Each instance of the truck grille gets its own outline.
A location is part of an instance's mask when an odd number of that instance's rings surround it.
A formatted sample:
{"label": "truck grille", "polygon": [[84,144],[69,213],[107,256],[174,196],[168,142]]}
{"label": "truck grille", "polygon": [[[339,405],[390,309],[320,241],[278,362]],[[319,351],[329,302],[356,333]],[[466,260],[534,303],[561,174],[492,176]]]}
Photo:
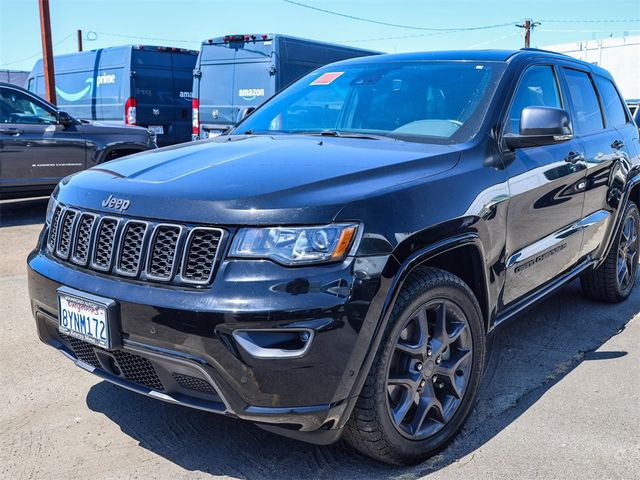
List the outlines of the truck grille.
{"label": "truck grille", "polygon": [[157,223],[108,215],[102,216],[93,213],[80,211],[59,205],[54,212],[46,241],[48,251],[57,258],[77,265],[104,273],[164,283],[200,285],[208,284],[212,279],[224,234],[222,229],[207,227],[191,227],[177,224]]}
{"label": "truck grille", "polygon": [[176,257],[177,244],[180,236],[181,227],[169,225],[161,225],[156,228],[153,236],[151,252],[150,253],[148,273],[150,278],[154,278],[160,280],[165,280],[170,279],[173,273]]}
{"label": "truck grille", "polygon": [[58,234],[59,236],[56,253],[61,257],[66,259],[69,255],[71,239],[76,215],[77,215],[77,211],[69,209],[65,211],[63,216],[61,216],[62,220],[60,225]]}
{"label": "truck grille", "polygon": [[110,269],[115,237],[118,221],[112,218],[102,218],[98,225],[96,240],[96,246],[92,262],[92,266],[98,270],[107,271]]}
{"label": "truck grille", "polygon": [[[90,242],[96,217],[91,214],[82,214],[79,221],[77,234],[75,238],[76,240],[73,248],[72,259],[73,262],[83,266],[87,264],[88,260]],[[51,229],[54,229],[53,223]]]}
{"label": "truck grille", "polygon": [[126,224],[123,231],[118,259],[117,270],[121,274],[134,276],[138,274],[141,262],[141,258],[144,236],[147,229],[147,224],[143,222],[131,221]]}

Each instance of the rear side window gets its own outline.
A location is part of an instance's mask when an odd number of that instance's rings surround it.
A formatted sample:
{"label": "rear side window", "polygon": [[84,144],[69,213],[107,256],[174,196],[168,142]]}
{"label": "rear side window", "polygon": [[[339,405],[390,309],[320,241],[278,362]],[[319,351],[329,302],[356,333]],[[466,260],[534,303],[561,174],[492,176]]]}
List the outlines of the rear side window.
{"label": "rear side window", "polygon": [[624,125],[627,121],[627,117],[621,100],[616,89],[611,81],[605,78],[596,75],[594,79],[600,95],[605,115],[606,123],[607,127],[614,127]]}
{"label": "rear side window", "polygon": [[518,86],[509,114],[511,133],[515,133],[519,132],[521,112],[525,108],[531,106],[544,106],[549,107],[562,108],[562,105],[557,82],[553,67],[549,66],[533,66],[526,70]]}
{"label": "rear side window", "polygon": [[573,69],[565,68],[565,74],[567,81],[569,93],[573,104],[575,115],[574,122],[577,126],[580,133],[585,134],[593,133],[603,129],[604,125],[599,103],[593,84],[590,77],[587,73]]}

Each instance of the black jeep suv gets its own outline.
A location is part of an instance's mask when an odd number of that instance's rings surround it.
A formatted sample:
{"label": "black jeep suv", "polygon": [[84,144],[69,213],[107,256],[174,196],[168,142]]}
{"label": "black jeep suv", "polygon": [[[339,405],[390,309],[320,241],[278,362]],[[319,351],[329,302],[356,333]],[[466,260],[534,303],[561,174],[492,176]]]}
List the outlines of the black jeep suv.
{"label": "black jeep suv", "polygon": [[0,83],[0,198],[16,198],[50,194],[60,180],[71,174],[116,158],[157,147],[156,138],[147,128],[109,125],[77,120],[29,91],[11,84]]}
{"label": "black jeep suv", "polygon": [[39,244],[28,258],[30,296],[40,338],[86,370],[106,380],[155,398],[251,421],[271,431],[310,442],[331,443],[343,435],[357,449],[383,461],[400,464],[420,461],[445,446],[460,429],[474,405],[485,358],[485,338],[494,328],[579,276],[586,295],[609,303],[629,298],[638,269],[640,180],[638,132],[609,74],[599,67],[541,50],[398,54],[354,59],[323,67],[301,79],[244,119],[230,134],[186,146],[140,154],[135,161],[124,159],[63,179],[52,196]]}

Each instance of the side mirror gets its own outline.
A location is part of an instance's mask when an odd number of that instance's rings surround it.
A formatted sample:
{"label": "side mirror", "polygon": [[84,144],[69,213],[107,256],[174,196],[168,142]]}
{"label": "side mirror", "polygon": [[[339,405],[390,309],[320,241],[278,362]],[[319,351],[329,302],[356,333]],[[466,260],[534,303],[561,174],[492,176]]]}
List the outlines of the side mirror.
{"label": "side mirror", "polygon": [[68,128],[70,126],[75,124],[76,122],[74,118],[66,112],[62,111],[59,111],[57,115],[58,121],[58,123],[64,127],[64,128]]}
{"label": "side mirror", "polygon": [[534,106],[524,107],[521,113],[520,122],[520,130],[518,134],[509,133],[504,135],[505,142],[510,149],[557,144],[570,140],[573,135],[569,115],[565,110],[551,107]]}
{"label": "side mirror", "polygon": [[251,114],[255,109],[255,107],[249,107],[241,109],[240,109],[237,115],[236,122],[237,125],[239,123]]}

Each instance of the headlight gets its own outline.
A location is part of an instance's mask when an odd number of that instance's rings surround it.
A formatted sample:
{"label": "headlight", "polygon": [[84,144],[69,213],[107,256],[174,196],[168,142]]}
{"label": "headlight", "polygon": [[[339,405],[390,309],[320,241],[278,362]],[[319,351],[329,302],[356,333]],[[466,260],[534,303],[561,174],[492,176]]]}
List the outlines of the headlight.
{"label": "headlight", "polygon": [[54,212],[57,205],[57,203],[52,194],[49,198],[49,199],[46,211],[45,222],[46,224],[50,224]]}
{"label": "headlight", "polygon": [[231,249],[230,256],[234,257],[270,259],[286,265],[300,265],[342,260],[348,252],[355,238],[357,226],[353,224],[335,224],[319,227],[283,227],[261,228],[241,228],[236,235]]}

